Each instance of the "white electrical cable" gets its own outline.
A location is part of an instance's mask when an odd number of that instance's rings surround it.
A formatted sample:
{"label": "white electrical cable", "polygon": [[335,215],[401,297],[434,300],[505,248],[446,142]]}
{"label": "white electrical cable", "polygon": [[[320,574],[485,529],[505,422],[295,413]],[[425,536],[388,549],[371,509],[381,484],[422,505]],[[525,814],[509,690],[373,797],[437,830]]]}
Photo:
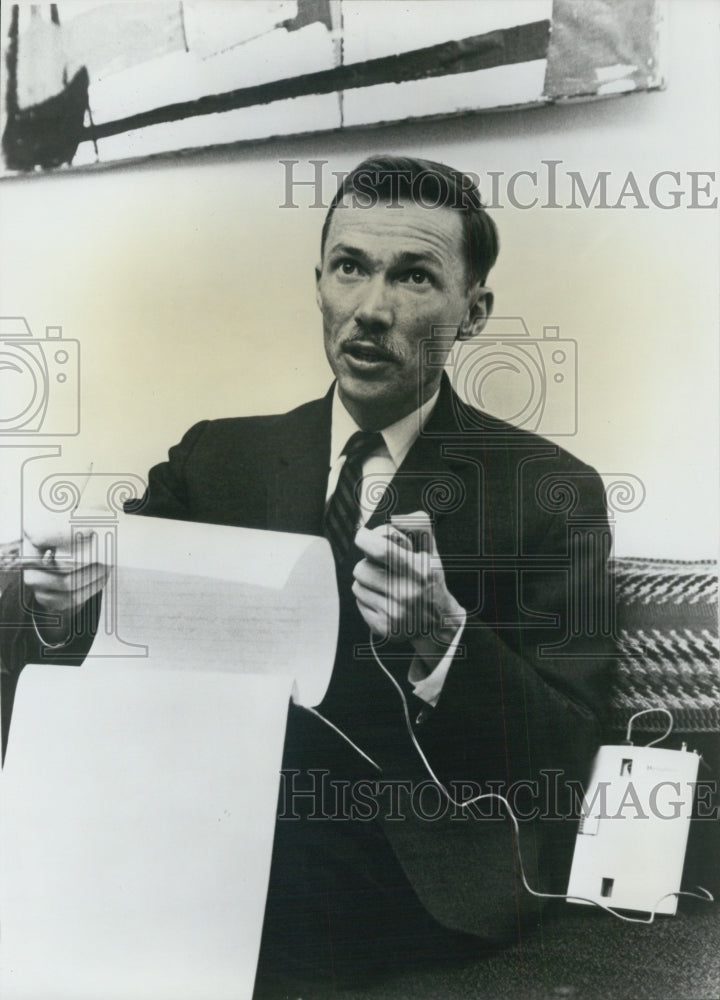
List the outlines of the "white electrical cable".
{"label": "white electrical cable", "polygon": [[[374,643],[374,635],[370,633],[370,645],[375,661],[396,689],[402,702],[406,726],[412,742],[429,776],[450,803],[457,808],[465,808],[484,799],[493,798],[503,803],[508,811],[515,834],[515,844],[522,882],[526,890],[535,897],[589,903],[624,921],[633,923],[650,924],[654,922],[657,909],[664,899],[671,897],[687,896],[708,901],[714,901],[712,894],[702,887],[697,887],[702,895],[693,892],[681,891],[665,893],[654,905],[648,918],[629,917],[610,907],[602,905],[595,900],[584,897],[545,893],[534,890],[527,881],[520,845],[520,830],[518,821],[507,799],[498,793],[493,792],[483,793],[461,802],[456,801],[436,775],[418,741],[413,731],[406,697],[400,686],[378,656]],[[670,716],[670,728],[672,728],[672,716]]]}
{"label": "white electrical cable", "polygon": [[660,712],[668,716],[669,721],[668,728],[660,737],[645,745],[649,747],[653,746],[665,739],[671,732],[674,724],[674,720],[670,711],[663,707],[658,707],[641,710],[637,712],[629,718],[626,734],[626,742],[631,743],[631,735],[633,722],[642,715]]}
{"label": "white electrical cable", "polygon": [[382,768],[347,736],[342,730],[312,707],[306,706],[300,706],[323,722],[344,740],[361,756],[378,771],[382,773]]}

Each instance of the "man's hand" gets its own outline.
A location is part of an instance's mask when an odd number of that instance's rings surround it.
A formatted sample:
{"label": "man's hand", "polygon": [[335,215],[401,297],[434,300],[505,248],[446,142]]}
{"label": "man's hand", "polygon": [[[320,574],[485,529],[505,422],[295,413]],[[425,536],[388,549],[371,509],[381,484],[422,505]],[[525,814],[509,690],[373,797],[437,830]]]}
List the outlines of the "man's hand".
{"label": "man's hand", "polygon": [[97,536],[87,530],[81,537],[71,538],[69,527],[59,519],[47,517],[40,523],[34,523],[26,529],[23,537],[21,561],[25,586],[31,589],[37,609],[62,616],[57,625],[39,625],[39,633],[44,641],[52,644],[64,641],[70,635],[73,615],[91,598],[103,589],[108,573],[108,567],[101,563],[97,551]]}
{"label": "man's hand", "polygon": [[465,612],[449,591],[428,515],[423,511],[393,519],[391,524],[371,530],[360,528],[354,541],[366,557],[355,566],[353,590],[361,613],[372,632],[382,638],[409,640],[428,668],[432,669],[445,653],[452,642]]}

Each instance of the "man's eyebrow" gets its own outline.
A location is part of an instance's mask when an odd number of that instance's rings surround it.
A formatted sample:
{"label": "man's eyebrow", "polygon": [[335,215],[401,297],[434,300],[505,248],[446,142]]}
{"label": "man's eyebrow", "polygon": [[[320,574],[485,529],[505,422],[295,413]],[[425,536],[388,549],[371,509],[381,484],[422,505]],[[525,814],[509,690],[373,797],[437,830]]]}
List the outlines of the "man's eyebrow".
{"label": "man's eyebrow", "polygon": [[329,254],[334,257],[339,256],[350,256],[358,259],[364,262],[368,262],[370,259],[369,255],[361,249],[348,244],[337,244],[330,247]]}
{"label": "man's eyebrow", "polygon": [[[420,264],[433,264],[437,266],[442,266],[443,262],[441,258],[431,250],[419,252],[406,251],[399,254],[392,262],[394,267],[405,267]],[[348,256],[353,257],[364,263],[372,261],[370,255],[365,251],[349,244],[338,244],[331,247],[329,252],[331,256]]]}
{"label": "man's eyebrow", "polygon": [[431,250],[421,252],[405,252],[400,254],[394,263],[398,266],[410,266],[416,264],[434,264],[440,267],[443,262],[441,258]]}

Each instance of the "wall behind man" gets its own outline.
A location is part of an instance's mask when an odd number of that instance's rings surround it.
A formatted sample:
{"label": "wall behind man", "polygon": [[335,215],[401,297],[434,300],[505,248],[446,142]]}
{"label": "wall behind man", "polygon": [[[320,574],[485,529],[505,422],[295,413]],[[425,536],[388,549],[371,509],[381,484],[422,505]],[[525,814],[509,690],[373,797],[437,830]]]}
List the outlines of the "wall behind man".
{"label": "wall behind man", "polygon": [[[47,325],[63,325],[64,336],[81,342],[81,434],[63,442],[63,455],[45,467],[79,472],[92,458],[95,471],[145,473],[193,421],[206,417],[280,411],[324,392],[329,384],[313,287],[323,209],[313,208],[314,190],[296,186],[287,208],[287,160],[296,160],[294,179],[312,179],[311,160],[324,159],[324,201],[334,190],[332,171],[348,170],[363,157],[379,150],[430,157],[479,174],[501,232],[502,254],[491,279],[498,316],[521,316],[535,337],[549,324],[578,343],[578,433],[558,441],[608,475],[629,474],[641,482],[645,496],[632,512],[616,513],[616,552],[695,559],[716,555],[718,547],[718,269],[717,210],[706,207],[718,193],[717,176],[692,178],[691,173],[717,170],[720,91],[716,69],[720,8],[711,0],[670,3],[667,90],[599,102],[385,127],[361,132],[293,139],[153,164],[16,179],[1,184],[0,312],[26,316],[37,337]],[[624,207],[570,207],[569,172],[578,172],[589,190],[601,171],[607,172],[608,204]],[[4,448],[3,533],[11,532],[19,499],[16,474],[21,450]],[[677,209],[652,205],[648,186],[660,171],[679,172],[680,180],[662,177],[656,195],[669,206],[679,190]],[[558,161],[557,207],[548,207],[547,160]],[[513,201],[507,184],[520,171],[536,171],[538,180],[519,175]],[[649,208],[637,208],[636,189]]]}

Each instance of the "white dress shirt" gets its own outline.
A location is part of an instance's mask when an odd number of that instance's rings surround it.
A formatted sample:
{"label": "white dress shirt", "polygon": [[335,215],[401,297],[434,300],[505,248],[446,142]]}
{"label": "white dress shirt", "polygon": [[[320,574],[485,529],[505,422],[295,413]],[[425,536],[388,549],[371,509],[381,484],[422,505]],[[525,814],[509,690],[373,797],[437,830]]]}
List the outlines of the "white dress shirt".
{"label": "white dress shirt", "polygon": [[[435,406],[439,395],[439,390],[419,408],[381,431],[383,444],[363,462],[362,477],[370,487],[362,490],[360,500],[360,525],[367,523],[383,493],[405,458]],[[444,657],[429,674],[420,657],[413,658],[408,673],[408,680],[413,686],[415,695],[434,707],[437,703],[463,631],[466,617],[462,618],[455,636]],[[332,402],[330,464],[326,500],[334,493],[345,457],[342,453],[349,439],[356,431],[361,430],[343,404],[336,390]]]}

